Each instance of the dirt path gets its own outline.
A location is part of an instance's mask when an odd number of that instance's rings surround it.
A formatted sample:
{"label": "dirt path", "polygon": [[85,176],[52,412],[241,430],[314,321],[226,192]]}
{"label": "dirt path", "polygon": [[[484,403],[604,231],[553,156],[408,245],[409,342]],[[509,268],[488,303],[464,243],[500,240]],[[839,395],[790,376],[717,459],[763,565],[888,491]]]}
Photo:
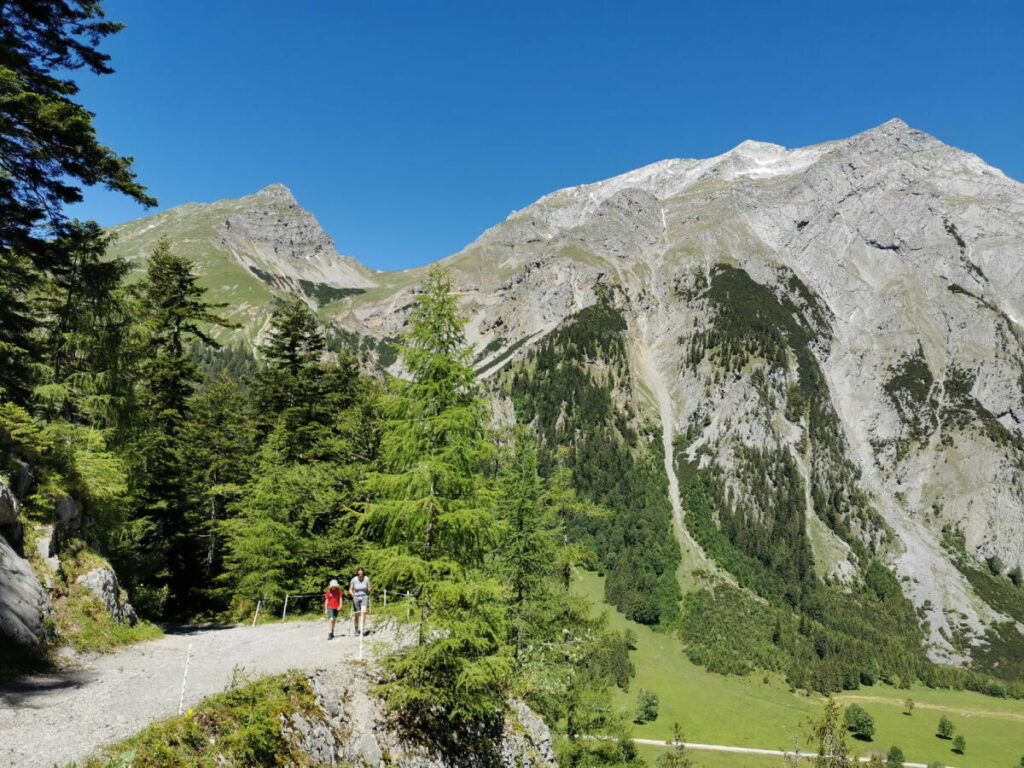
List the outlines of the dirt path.
{"label": "dirt path", "polygon": [[[327,641],[325,621],[302,621],[286,623],[209,629],[170,634],[153,641],[131,646],[110,654],[83,658],[78,668],[33,676],[14,683],[0,685],[0,765],[16,768],[37,768],[84,758],[100,746],[128,737],[152,722],[178,713],[186,656],[191,653],[183,703],[186,708],[226,687],[237,665],[253,676],[280,673],[292,668],[311,669],[351,663],[358,658],[358,639],[349,636]],[[369,658],[378,641],[390,636],[385,631],[364,640],[364,653]]]}
{"label": "dirt path", "polygon": [[[973,710],[921,702],[916,702],[914,708],[918,710],[931,710],[941,712],[946,712],[966,717],[979,716],[1007,720],[1024,723],[1024,713],[986,710]],[[843,701],[885,704],[903,708],[903,702],[887,698],[852,694],[843,694],[835,697],[837,701]]]}

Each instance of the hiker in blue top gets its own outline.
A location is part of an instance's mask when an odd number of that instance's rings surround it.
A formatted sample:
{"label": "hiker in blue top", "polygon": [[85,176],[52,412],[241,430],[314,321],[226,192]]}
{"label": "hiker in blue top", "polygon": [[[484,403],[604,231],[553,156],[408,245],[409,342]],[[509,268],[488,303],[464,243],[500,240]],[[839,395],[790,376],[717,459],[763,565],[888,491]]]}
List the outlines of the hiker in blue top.
{"label": "hiker in blue top", "polygon": [[366,630],[366,619],[369,607],[369,596],[371,589],[370,581],[364,569],[360,567],[350,582],[349,593],[352,599],[353,609],[353,629],[356,637],[361,631],[363,635],[368,634]]}

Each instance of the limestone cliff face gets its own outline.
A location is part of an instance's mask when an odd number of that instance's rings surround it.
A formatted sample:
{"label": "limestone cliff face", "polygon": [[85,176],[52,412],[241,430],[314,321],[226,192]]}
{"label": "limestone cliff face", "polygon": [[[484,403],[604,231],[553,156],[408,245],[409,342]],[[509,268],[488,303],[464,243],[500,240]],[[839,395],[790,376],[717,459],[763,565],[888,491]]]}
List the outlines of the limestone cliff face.
{"label": "limestone cliff face", "polygon": [[382,768],[393,765],[411,768],[553,768],[557,766],[549,729],[542,719],[520,702],[512,702],[499,730],[490,738],[457,750],[457,754],[448,754],[403,736],[394,719],[387,716],[380,702],[369,693],[375,682],[369,669],[350,667],[343,670],[316,672],[309,679],[322,717],[290,716],[284,724],[285,732],[316,765],[364,768]]}
{"label": "limestone cliff face", "polygon": [[[745,515],[771,514],[746,472],[754,452],[798,473],[806,491],[805,518],[819,577],[856,580],[866,556],[879,556],[892,566],[928,625],[932,657],[964,662],[970,643],[980,644],[987,626],[1015,620],[983,597],[969,576],[979,564],[996,557],[1007,573],[1024,559],[1024,186],[975,157],[895,120],[851,138],[796,150],[749,141],[716,158],[666,160],[602,182],[556,191],[508,217],[461,252],[443,260],[456,276],[480,373],[487,378],[514,362],[559,324],[596,301],[600,285],[616,286],[615,301],[629,323],[633,372],[646,387],[645,413],[665,426],[668,471],[695,465],[715,472]],[[358,274],[377,287],[320,306],[324,319],[356,333],[384,339],[399,334],[425,270]],[[292,228],[260,227],[260,210],[280,203],[245,198],[247,211],[218,218],[217,237],[262,243],[259,259],[287,264],[299,253],[316,253],[317,238],[291,238]],[[156,233],[169,228],[155,217],[125,227]],[[669,478],[681,533],[686,511]],[[188,207],[160,215],[184,224]]]}

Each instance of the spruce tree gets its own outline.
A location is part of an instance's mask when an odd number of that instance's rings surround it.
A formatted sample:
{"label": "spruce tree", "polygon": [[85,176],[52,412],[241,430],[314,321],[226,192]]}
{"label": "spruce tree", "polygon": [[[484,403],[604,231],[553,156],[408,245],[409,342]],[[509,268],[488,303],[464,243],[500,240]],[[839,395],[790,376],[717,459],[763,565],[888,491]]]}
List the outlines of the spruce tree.
{"label": "spruce tree", "polygon": [[370,499],[358,530],[374,545],[367,557],[376,570],[377,583],[413,592],[421,607],[418,645],[385,661],[391,678],[380,691],[392,709],[403,713],[404,722],[439,737],[468,732],[463,727],[489,720],[503,709],[510,674],[502,587],[482,573],[485,557],[495,546],[495,522],[481,494],[481,466],[490,449],[486,440],[485,411],[479,395],[450,276],[440,267],[431,270],[410,319],[400,354],[409,380],[397,383],[383,402],[385,419],[379,469],[367,478],[366,491]]}
{"label": "spruce tree", "polygon": [[299,297],[276,301],[268,335],[262,349],[266,364],[257,375],[254,390],[257,422],[263,435],[278,427],[286,438],[283,445],[286,459],[326,459],[324,452],[329,444],[332,425],[337,414],[349,408],[363,397],[364,382],[360,381],[355,360],[350,354],[342,353],[334,360],[324,360],[325,343],[323,331],[311,309]]}
{"label": "spruce tree", "polygon": [[201,379],[198,366],[188,353],[193,344],[200,343],[215,348],[219,346],[210,334],[209,327],[233,327],[215,312],[223,306],[206,302],[203,288],[198,285],[194,262],[172,252],[169,240],[161,239],[152,253],[145,278],[140,287],[140,363],[138,409],[129,437],[135,468],[139,514],[149,522],[140,550],[139,578],[155,591],[150,610],[162,610],[161,600],[169,597],[171,614],[184,615],[193,574],[189,567],[191,543],[187,534],[187,503],[181,464],[181,430],[188,416],[189,401]]}
{"label": "spruce tree", "polygon": [[60,418],[101,427],[117,426],[126,417],[133,375],[130,348],[132,309],[122,282],[128,270],[128,262],[105,255],[109,238],[94,223],[82,224],[74,222],[55,246],[64,251],[66,258],[54,266],[38,286],[37,306],[39,318],[36,330],[40,360],[35,397],[38,408],[48,419]]}
{"label": "spruce tree", "polygon": [[233,503],[237,501],[252,471],[252,456],[256,448],[252,418],[247,400],[235,381],[223,373],[208,383],[190,399],[188,416],[180,432],[177,461],[181,469],[186,499],[186,534],[191,545],[182,552],[195,579],[190,586],[194,597],[188,602],[195,607],[199,601],[210,607],[216,579],[223,569],[223,524]]}
{"label": "spruce tree", "polygon": [[90,112],[75,100],[79,88],[68,75],[81,69],[96,74],[110,74],[109,57],[98,50],[102,40],[122,27],[105,19],[101,3],[96,0],[68,0],[64,2],[38,2],[34,0],[10,0],[0,4],[0,114],[0,155],[3,159],[3,172],[0,176],[0,392],[24,405],[28,402],[40,349],[33,334],[39,320],[29,298],[52,269],[60,270],[70,258],[65,242],[72,229],[65,216],[65,206],[82,200],[82,185],[104,185],[149,206],[156,203],[136,181],[130,159],[119,155],[99,142]]}

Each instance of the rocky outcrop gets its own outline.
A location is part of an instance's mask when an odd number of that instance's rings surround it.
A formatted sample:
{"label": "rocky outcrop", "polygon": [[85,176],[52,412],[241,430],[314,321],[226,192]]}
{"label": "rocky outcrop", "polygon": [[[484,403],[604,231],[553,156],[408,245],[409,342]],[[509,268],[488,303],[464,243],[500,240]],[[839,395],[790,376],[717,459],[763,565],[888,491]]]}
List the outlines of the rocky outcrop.
{"label": "rocky outcrop", "polygon": [[43,643],[47,636],[46,619],[52,615],[50,600],[28,561],[17,554],[4,537],[0,536],[0,640],[19,646],[33,646]]}
{"label": "rocky outcrop", "polygon": [[512,703],[501,728],[491,740],[481,740],[485,747],[461,749],[457,755],[445,755],[425,745],[414,743],[400,733],[393,721],[387,717],[379,701],[370,694],[374,681],[369,670],[349,667],[344,671],[321,671],[309,677],[322,718],[296,714],[287,717],[284,723],[285,732],[316,764],[328,766],[352,766],[356,768],[383,768],[394,765],[406,768],[557,768],[549,729],[540,718],[521,702]]}
{"label": "rocky outcrop", "polygon": [[14,494],[7,485],[0,483],[0,537],[6,538],[9,543],[16,547],[20,548],[23,536],[22,524],[20,518],[20,505]]}
{"label": "rocky outcrop", "polygon": [[119,623],[133,625],[137,622],[137,615],[133,607],[120,587],[115,573],[111,567],[101,567],[92,570],[78,577],[76,583],[83,585],[98,598],[110,614],[113,619]]}

